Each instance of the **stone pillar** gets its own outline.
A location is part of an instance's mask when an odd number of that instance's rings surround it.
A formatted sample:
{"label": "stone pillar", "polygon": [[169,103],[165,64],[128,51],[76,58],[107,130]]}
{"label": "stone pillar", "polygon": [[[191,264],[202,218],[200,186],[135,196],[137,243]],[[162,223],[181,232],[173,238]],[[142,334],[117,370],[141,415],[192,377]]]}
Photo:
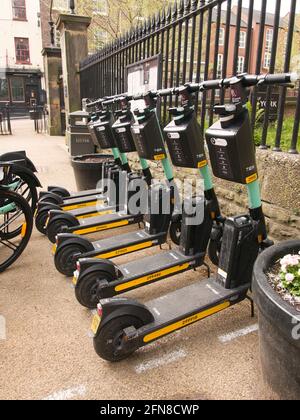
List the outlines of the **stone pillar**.
{"label": "stone pillar", "polygon": [[79,67],[79,62],[88,55],[87,30],[91,22],[91,18],[89,17],[70,14],[60,14],[56,26],[60,33],[62,56],[63,79],[66,117],[66,123],[68,123],[68,113],[81,110],[80,80]]}
{"label": "stone pillar", "polygon": [[48,123],[48,134],[53,136],[58,135],[56,136],[62,135],[61,118],[61,107],[60,98],[59,77],[61,73],[62,62],[61,57],[61,52],[60,48],[54,47],[47,47],[42,50],[42,54],[44,58],[45,80],[47,96],[48,110],[49,114]]}

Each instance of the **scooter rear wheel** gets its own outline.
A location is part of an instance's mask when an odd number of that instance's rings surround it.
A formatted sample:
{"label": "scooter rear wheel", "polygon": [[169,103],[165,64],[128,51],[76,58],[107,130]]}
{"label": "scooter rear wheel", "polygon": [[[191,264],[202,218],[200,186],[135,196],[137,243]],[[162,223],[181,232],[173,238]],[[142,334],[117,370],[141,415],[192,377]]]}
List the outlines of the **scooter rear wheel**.
{"label": "scooter rear wheel", "polygon": [[181,232],[181,221],[171,222],[169,233],[170,233],[170,237],[172,241],[175,245],[179,245],[180,244]]}
{"label": "scooter rear wheel", "polygon": [[137,329],[142,327],[143,323],[140,319],[130,315],[125,315],[114,318],[103,326],[99,328],[98,332],[93,340],[96,353],[103,359],[112,362],[120,361],[128,357],[137,350],[138,346],[134,341],[124,341],[124,329],[134,326]]}
{"label": "scooter rear wheel", "polygon": [[61,219],[50,222],[47,228],[47,235],[49,240],[54,244],[56,241],[56,237],[58,233],[62,233],[62,229],[66,227],[71,227],[72,225],[69,220],[62,219]]}
{"label": "scooter rear wheel", "polygon": [[35,225],[37,229],[41,234],[46,235],[47,233],[47,231],[45,225],[47,220],[48,214],[48,210],[44,210],[46,211],[39,211],[36,216],[35,219]]}
{"label": "scooter rear wheel", "polygon": [[56,269],[62,274],[68,277],[72,277],[73,274],[76,269],[76,260],[74,260],[74,256],[79,253],[79,259],[83,253],[88,251],[81,245],[74,243],[58,248],[55,254],[54,259]]}
{"label": "scooter rear wheel", "polygon": [[99,283],[102,281],[106,281],[109,283],[114,280],[112,276],[108,273],[103,271],[99,271],[95,272],[89,273],[80,278],[75,287],[75,295],[79,303],[89,309],[96,309],[97,305],[99,302],[101,297],[99,295]]}

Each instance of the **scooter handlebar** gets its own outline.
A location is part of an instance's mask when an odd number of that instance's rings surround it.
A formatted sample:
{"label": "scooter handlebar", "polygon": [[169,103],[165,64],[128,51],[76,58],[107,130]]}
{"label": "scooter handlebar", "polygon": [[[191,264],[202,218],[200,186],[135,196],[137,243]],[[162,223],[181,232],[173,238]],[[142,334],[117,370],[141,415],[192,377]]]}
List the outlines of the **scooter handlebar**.
{"label": "scooter handlebar", "polygon": [[86,108],[91,108],[98,105],[102,103],[103,100],[102,99],[98,99],[98,100],[90,102],[86,104]]}
{"label": "scooter handlebar", "polygon": [[172,95],[175,93],[175,89],[173,88],[167,88],[159,90],[158,89],[157,94],[158,96],[163,97],[167,96]]}
{"label": "scooter handlebar", "polygon": [[263,83],[268,85],[273,84],[284,84],[295,83],[298,79],[299,81],[299,75],[296,73],[285,73],[281,74],[267,74],[263,79]]}

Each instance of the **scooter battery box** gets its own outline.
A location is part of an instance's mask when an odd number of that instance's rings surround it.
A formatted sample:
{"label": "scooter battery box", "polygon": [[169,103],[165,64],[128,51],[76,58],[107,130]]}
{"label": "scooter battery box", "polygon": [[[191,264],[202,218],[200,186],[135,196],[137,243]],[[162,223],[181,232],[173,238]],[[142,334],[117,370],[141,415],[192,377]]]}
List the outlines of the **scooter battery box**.
{"label": "scooter battery box", "polygon": [[164,129],[166,136],[166,140],[172,161],[175,166],[189,168],[201,168],[207,164],[204,148],[204,142],[199,123],[197,121],[196,116],[193,114],[186,118],[171,121]]}
{"label": "scooter battery box", "polygon": [[248,184],[258,179],[255,155],[255,148],[252,135],[252,131],[247,110],[227,123],[225,127],[220,120],[211,126],[206,132],[206,139],[209,151],[212,169],[215,176],[219,178],[243,184]]}
{"label": "scooter battery box", "polygon": [[146,118],[140,118],[138,122],[134,123],[131,127],[131,131],[133,136],[134,142],[140,158],[143,158],[148,160],[157,161],[165,159],[167,157],[162,132],[156,114],[154,113]]}
{"label": "scooter battery box", "polygon": [[116,206],[116,210],[119,211],[124,208],[124,206],[127,202],[127,195],[128,177],[128,173],[119,169],[121,168],[112,167],[109,171],[108,179],[106,180],[107,184],[107,201],[110,206]]}
{"label": "scooter battery box", "polygon": [[94,123],[94,128],[98,143],[101,149],[108,149],[115,148],[116,146],[116,142],[114,134],[114,131],[112,130],[111,121],[107,119],[105,120],[101,120],[97,122]]}
{"label": "scooter battery box", "polygon": [[134,215],[145,214],[147,211],[147,200],[148,188],[144,188],[147,184],[144,176],[138,173],[128,173],[128,177],[127,198],[125,206],[125,211],[129,214]]}
{"label": "scooter battery box", "polygon": [[205,254],[208,244],[212,227],[212,220],[210,216],[210,212],[208,207],[207,202],[203,196],[199,196],[184,200],[181,229],[180,250],[186,255],[193,255],[197,253],[201,253]]}
{"label": "scooter battery box", "polygon": [[257,229],[257,225],[251,218],[249,215],[243,215],[230,218],[227,219],[224,226],[221,249],[217,277],[217,281],[223,285],[227,289],[233,289],[242,285],[251,283],[253,266],[258,254],[259,248]]}
{"label": "scooter battery box", "polygon": [[136,149],[135,145],[131,131],[131,122],[127,121],[128,122],[121,122],[119,118],[112,127],[113,131],[114,131],[116,143],[119,149],[122,153],[128,153],[136,151]]}
{"label": "scooter battery box", "polygon": [[171,189],[164,184],[152,184],[148,190],[148,206],[147,211],[144,216],[145,229],[147,233],[153,235],[157,234],[161,232],[167,232],[171,219],[173,204],[172,206],[171,200],[172,194]]}

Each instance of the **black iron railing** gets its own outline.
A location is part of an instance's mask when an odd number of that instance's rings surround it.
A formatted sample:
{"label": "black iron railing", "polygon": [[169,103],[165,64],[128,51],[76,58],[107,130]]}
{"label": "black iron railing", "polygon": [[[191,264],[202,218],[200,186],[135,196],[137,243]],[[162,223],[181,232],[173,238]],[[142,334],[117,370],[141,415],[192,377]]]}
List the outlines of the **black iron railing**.
{"label": "black iron railing", "polygon": [[47,132],[48,122],[48,114],[47,110],[45,106],[39,105],[35,105],[29,112],[30,118],[32,121],[33,119],[35,132],[38,134]]}
{"label": "black iron railing", "polygon": [[[300,56],[300,28],[297,28],[295,17],[297,0],[290,0],[290,12],[283,18],[280,13],[283,0],[276,0],[274,14],[268,13],[268,5],[274,0],[261,0],[261,10],[254,10],[254,0],[239,0],[235,3],[231,0],[180,0],[141,23],[94,55],[88,56],[80,65],[82,97],[96,98],[126,91],[126,70],[127,66],[158,54],[162,57],[162,87],[165,88],[191,81],[198,82],[205,79],[230,76],[239,72],[262,73],[294,70],[291,61],[293,53],[298,50]],[[274,151],[286,150],[296,154],[299,147],[300,90],[298,86],[294,90],[283,87],[278,90],[270,87],[264,93],[256,89],[252,94],[251,99],[252,123],[255,130],[256,143],[262,148],[272,147]],[[213,91],[197,98],[197,110],[203,129],[214,120],[213,110],[214,104],[226,101],[225,91]],[[173,97],[163,99],[161,106],[161,116],[164,124],[168,119],[168,107],[173,105]],[[291,120],[293,126],[290,130]]]}
{"label": "black iron railing", "polygon": [[1,106],[0,104],[0,135],[11,135],[12,133],[10,117],[10,109],[8,104],[4,106]]}

